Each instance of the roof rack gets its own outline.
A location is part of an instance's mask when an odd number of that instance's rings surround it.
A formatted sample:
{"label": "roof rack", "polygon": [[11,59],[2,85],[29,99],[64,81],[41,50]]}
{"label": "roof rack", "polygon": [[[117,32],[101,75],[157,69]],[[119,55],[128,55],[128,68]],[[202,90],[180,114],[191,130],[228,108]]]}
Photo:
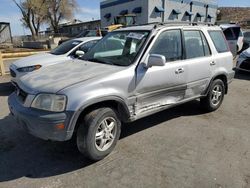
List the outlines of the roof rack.
{"label": "roof rack", "polygon": [[208,22],[191,22],[183,21],[175,22],[171,22],[167,21],[169,22],[159,22],[159,25],[165,25],[169,24],[176,25],[190,25],[195,26],[200,25],[213,26],[215,25]]}
{"label": "roof rack", "polygon": [[158,26],[171,25],[182,25],[197,26],[201,25],[202,26],[213,26],[215,25],[207,22],[189,22],[185,21],[173,22],[175,21],[171,22],[169,21],[167,22],[154,22],[143,24],[138,24],[127,26],[123,26],[124,28],[127,27],[141,26],[154,25],[155,30]]}

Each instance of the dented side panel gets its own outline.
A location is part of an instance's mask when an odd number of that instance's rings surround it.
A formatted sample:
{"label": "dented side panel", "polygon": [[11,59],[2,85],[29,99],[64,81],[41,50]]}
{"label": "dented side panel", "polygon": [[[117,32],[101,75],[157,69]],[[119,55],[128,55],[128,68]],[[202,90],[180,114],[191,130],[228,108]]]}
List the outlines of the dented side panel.
{"label": "dented side panel", "polygon": [[[185,70],[187,67],[186,63],[182,61],[178,61],[170,63],[166,63],[166,65],[162,67],[152,67],[147,69],[142,66],[144,65],[139,65],[137,71],[136,90],[136,94],[137,98],[135,111],[136,115],[159,108],[172,105],[181,101],[184,99],[185,93],[187,86],[187,73]],[[180,74],[176,74],[176,69],[184,68],[184,72]]]}

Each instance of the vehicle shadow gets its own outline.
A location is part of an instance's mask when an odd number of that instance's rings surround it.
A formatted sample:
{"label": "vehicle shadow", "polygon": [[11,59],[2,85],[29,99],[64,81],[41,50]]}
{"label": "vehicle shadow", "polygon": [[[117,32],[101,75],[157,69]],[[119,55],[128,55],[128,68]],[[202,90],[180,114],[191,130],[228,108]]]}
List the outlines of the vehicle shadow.
{"label": "vehicle shadow", "polygon": [[[8,116],[1,120],[0,121],[0,182],[9,181],[23,177],[36,178],[43,178],[63,174],[84,168],[90,165],[94,165],[95,163],[85,158],[78,151],[74,141],[62,142],[43,141],[30,135],[17,125],[13,117],[12,116]],[[199,107],[199,101],[192,101],[192,102],[173,108],[164,111],[139,120],[135,122],[123,126],[122,134],[120,139],[123,139],[129,136],[152,127],[156,126],[160,123],[182,116],[186,116],[199,115],[203,113]],[[2,131],[7,129],[10,129],[4,132]]]}
{"label": "vehicle shadow", "polygon": [[236,71],[235,74],[235,79],[244,80],[250,80],[250,73],[248,72],[240,71]]}
{"label": "vehicle shadow", "polygon": [[183,116],[191,116],[204,114],[205,112],[201,110],[200,106],[200,102],[197,100],[188,103],[165,110],[144,118],[131,123],[128,123],[123,126],[120,139],[122,139],[129,136],[152,127],[156,126],[161,123],[173,119]]}
{"label": "vehicle shadow", "polygon": [[[23,177],[34,178],[38,178],[49,177],[62,174],[80,169],[94,163],[79,153],[76,145],[73,141],[61,142],[44,141],[40,139],[34,137],[25,132],[22,128],[17,125],[13,117],[10,115],[0,121],[0,182],[11,181]],[[13,129],[10,131],[2,131],[6,129]]]}

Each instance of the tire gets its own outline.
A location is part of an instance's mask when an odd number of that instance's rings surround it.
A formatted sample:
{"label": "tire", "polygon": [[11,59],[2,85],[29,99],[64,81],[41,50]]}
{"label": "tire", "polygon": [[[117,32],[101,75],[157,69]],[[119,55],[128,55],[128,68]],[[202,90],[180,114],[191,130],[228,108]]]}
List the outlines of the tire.
{"label": "tire", "polygon": [[117,116],[116,112],[110,108],[101,108],[94,110],[87,114],[83,119],[77,131],[77,146],[79,151],[86,157],[94,161],[97,161],[102,159],[112,152],[120,136],[121,128],[121,122]]}
{"label": "tire", "polygon": [[[201,98],[200,101],[202,109],[208,112],[211,112],[217,110],[221,105],[223,101],[225,93],[225,86],[223,81],[219,79],[217,79],[213,81],[209,90],[208,94],[205,98]],[[217,92],[215,96],[215,94],[216,90]]]}

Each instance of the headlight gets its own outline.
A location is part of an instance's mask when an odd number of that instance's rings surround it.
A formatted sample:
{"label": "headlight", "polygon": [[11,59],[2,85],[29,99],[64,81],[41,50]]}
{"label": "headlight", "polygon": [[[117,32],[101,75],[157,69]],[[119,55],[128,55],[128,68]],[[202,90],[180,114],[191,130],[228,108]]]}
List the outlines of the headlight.
{"label": "headlight", "polygon": [[17,71],[22,72],[32,72],[32,71],[40,69],[42,66],[40,65],[33,65],[35,66],[30,66],[19,68],[18,67]]}
{"label": "headlight", "polygon": [[62,95],[48,94],[40,94],[36,96],[32,103],[31,107],[43,110],[57,112],[61,112],[65,110],[66,104],[67,99],[66,96]]}

